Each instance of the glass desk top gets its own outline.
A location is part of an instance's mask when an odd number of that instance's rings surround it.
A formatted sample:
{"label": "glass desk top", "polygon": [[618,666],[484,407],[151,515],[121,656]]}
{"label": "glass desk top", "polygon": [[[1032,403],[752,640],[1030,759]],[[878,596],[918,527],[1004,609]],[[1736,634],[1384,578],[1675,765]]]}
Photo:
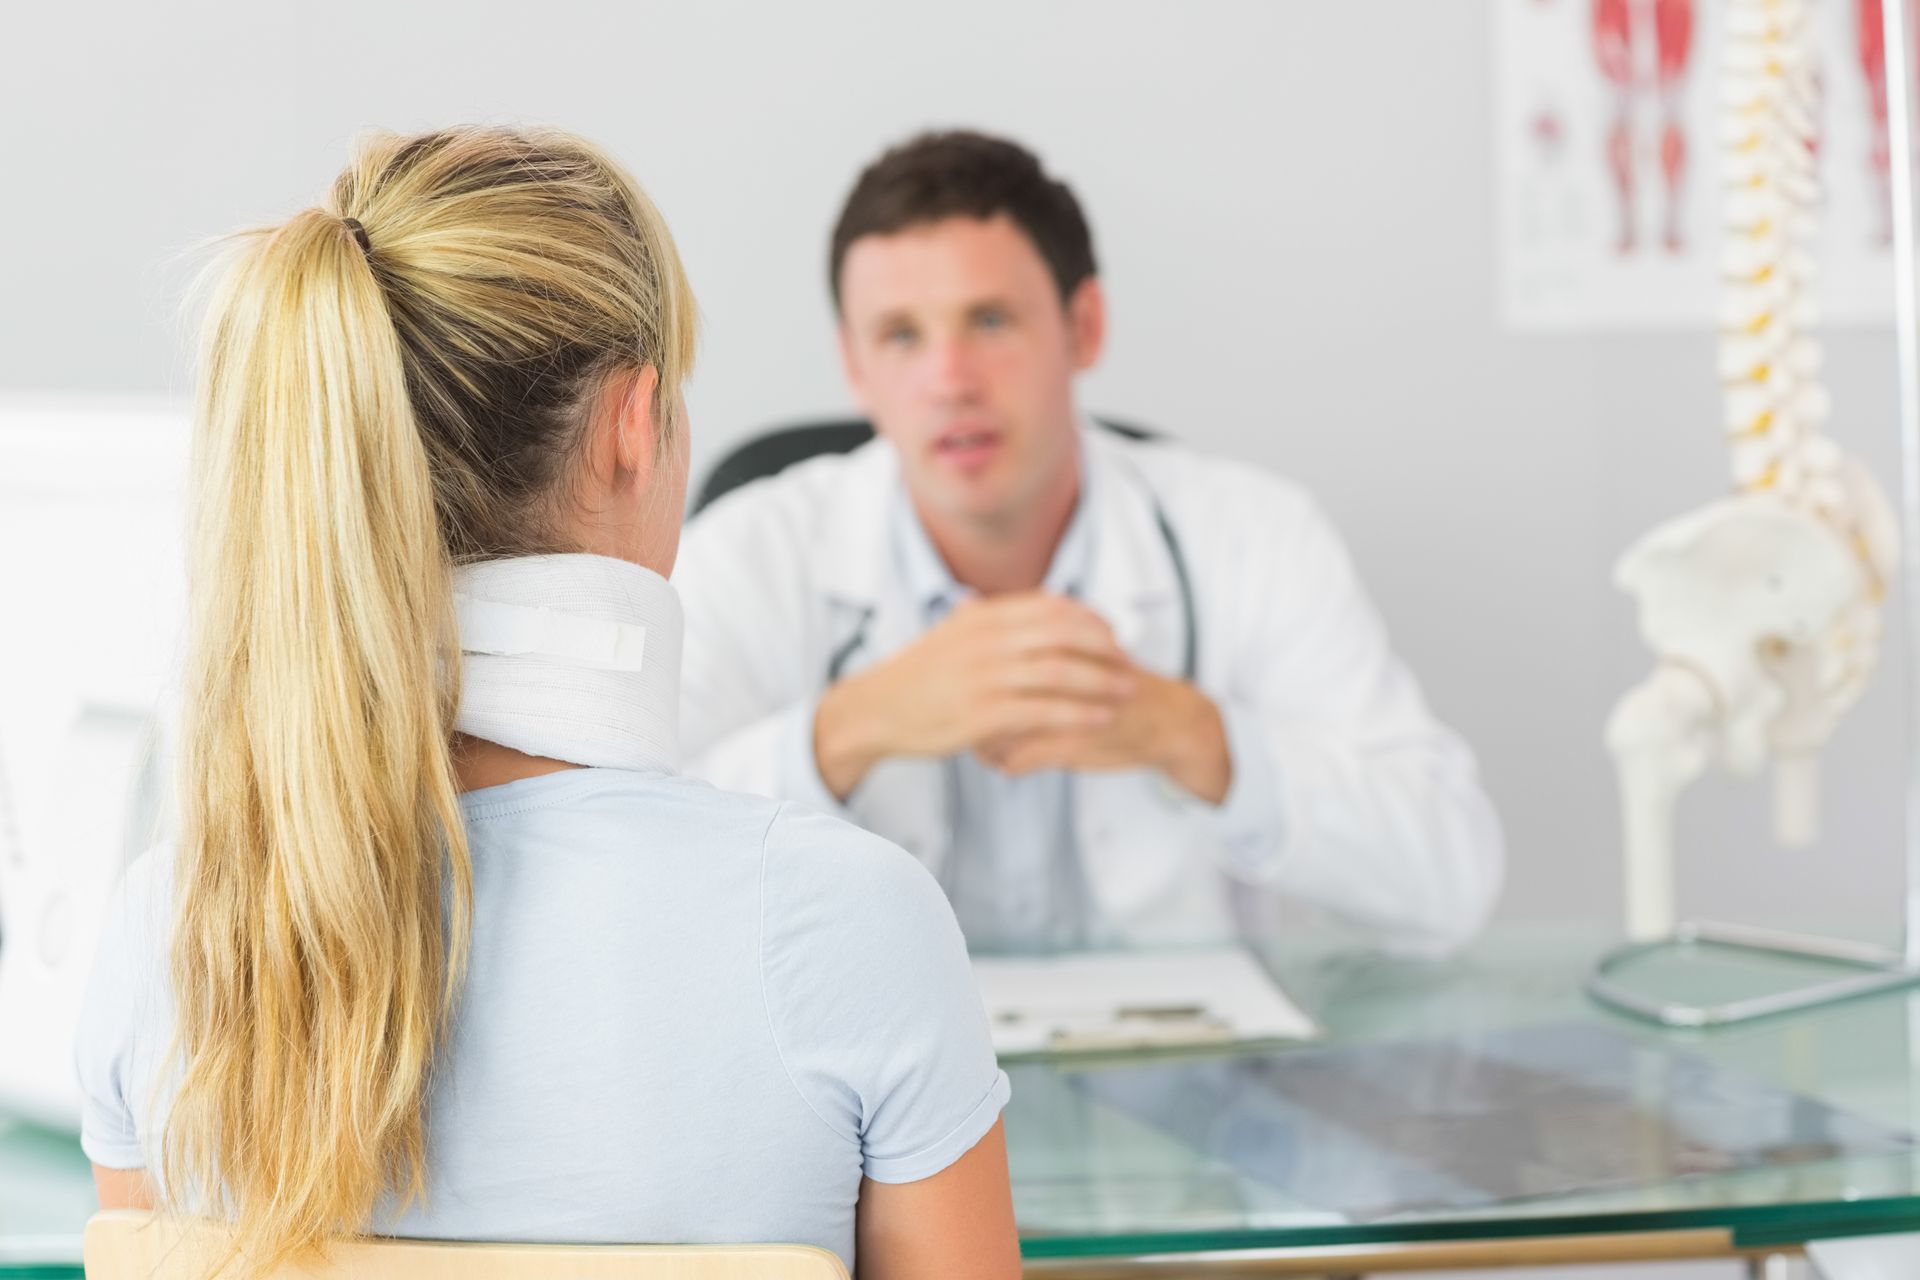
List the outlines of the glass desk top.
{"label": "glass desk top", "polygon": [[[1920,1094],[1914,1076],[1920,997],[1899,993],[1745,1026],[1687,1033],[1659,1029],[1600,1009],[1580,989],[1590,965],[1611,940],[1596,931],[1499,929],[1458,958],[1437,965],[1306,943],[1270,948],[1266,958],[1290,994],[1327,1029],[1326,1045],[1288,1051],[1305,1059],[1370,1047],[1379,1055],[1371,1074],[1388,1081],[1413,1041],[1426,1051],[1405,1075],[1408,1092],[1426,1091],[1457,1118],[1462,1093],[1488,1092],[1486,1062],[1510,1061],[1516,1031],[1536,1043],[1560,1034],[1646,1049],[1643,1063],[1664,1070],[1613,1106],[1620,1121],[1649,1129],[1676,1118],[1671,1062],[1716,1067],[1738,1092],[1765,1090],[1766,1114],[1752,1127],[1780,1129],[1782,1101],[1843,1111],[1842,1126],[1861,1123],[1859,1150],[1833,1156],[1818,1127],[1744,1134],[1765,1150],[1742,1165],[1710,1150],[1688,1165],[1686,1147],[1651,1131],[1639,1145],[1645,1169],[1603,1169],[1612,1182],[1500,1200],[1433,1194],[1433,1169],[1412,1167],[1380,1137],[1406,1138],[1420,1099],[1399,1099],[1399,1125],[1357,1123],[1350,1099],[1338,1127],[1373,1131],[1274,1161],[1270,1149],[1300,1132],[1243,1092],[1215,1090],[1199,1104],[1202,1116],[1128,1097],[1116,1080],[1142,1071],[1139,1061],[1102,1064],[1088,1080],[1068,1061],[1016,1065],[1007,1129],[1024,1252],[1030,1258],[1059,1258],[1721,1228],[1742,1248],[1789,1246],[1831,1236],[1920,1229],[1920,1152],[1901,1138],[1920,1129]],[[1830,973],[1813,964],[1713,953],[1650,956],[1619,975],[1627,984],[1703,1002],[1757,994]],[[1534,1123],[1515,1157],[1548,1164],[1555,1143],[1578,1144],[1597,1117],[1560,1111],[1560,1125]],[[1432,1048],[1448,1047],[1454,1068],[1471,1067],[1476,1042],[1488,1051],[1474,1079],[1436,1077]],[[1508,1169],[1482,1183],[1489,1192],[1555,1181]],[[1267,1155],[1249,1155],[1250,1138],[1234,1129],[1265,1127]],[[1438,1152],[1459,1128],[1423,1135]],[[1675,1166],[1727,1170],[1673,1176]],[[1442,1173],[1473,1165],[1455,1155]]]}
{"label": "glass desk top", "polygon": [[[1715,1227],[1740,1248],[1787,1247],[1826,1237],[1920,1229],[1920,1151],[1905,1136],[1920,1129],[1920,995],[1889,994],[1750,1025],[1687,1033],[1656,1029],[1594,1007],[1579,989],[1591,962],[1612,940],[1599,932],[1504,928],[1447,962],[1407,961],[1328,941],[1301,940],[1264,949],[1283,986],[1328,1032],[1323,1043],[1291,1050],[1014,1063],[1006,1129],[1022,1247],[1029,1260],[1662,1232]],[[74,1138],[0,1119],[0,1273],[76,1276],[81,1228],[95,1205],[87,1166]],[[1619,977],[1691,1000],[1756,994],[1820,972],[1813,964],[1705,953],[1655,955]]]}

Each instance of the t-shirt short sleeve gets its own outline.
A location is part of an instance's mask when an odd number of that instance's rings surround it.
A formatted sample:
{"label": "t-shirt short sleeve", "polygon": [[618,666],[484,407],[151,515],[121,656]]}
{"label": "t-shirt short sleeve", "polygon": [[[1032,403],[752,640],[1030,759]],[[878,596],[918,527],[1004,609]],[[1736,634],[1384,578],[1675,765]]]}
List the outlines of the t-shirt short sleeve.
{"label": "t-shirt short sleeve", "polygon": [[144,1105],[150,1082],[140,1078],[135,1047],[152,1038],[157,995],[164,976],[165,921],[170,904],[166,890],[172,850],[162,847],[135,861],[124,875],[107,910],[76,1033],[75,1064],[82,1097],[81,1147],[93,1163],[112,1169],[146,1168],[138,1108]]}
{"label": "t-shirt short sleeve", "polygon": [[785,805],[767,831],[763,881],[761,960],[770,1020],[786,1072],[814,1114],[859,1149],[864,1176],[890,1184],[918,1181],[944,1170],[988,1134],[1008,1099],[1009,1083],[994,1059],[982,1002],[953,913],[933,877],[904,851],[876,836],[827,815]]}

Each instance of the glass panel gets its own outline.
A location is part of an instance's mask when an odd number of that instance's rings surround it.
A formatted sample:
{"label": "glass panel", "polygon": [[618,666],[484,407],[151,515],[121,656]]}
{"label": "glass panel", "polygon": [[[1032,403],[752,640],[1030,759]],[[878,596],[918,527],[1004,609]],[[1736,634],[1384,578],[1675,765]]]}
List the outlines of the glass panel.
{"label": "glass panel", "polygon": [[78,1264],[83,1226],[97,1205],[89,1165],[74,1136],[0,1118],[0,1272],[14,1278],[23,1275],[79,1275],[78,1269],[55,1264]]}
{"label": "glass panel", "polygon": [[1066,1076],[1077,1090],[1295,1198],[1353,1221],[1489,1206],[1520,1200],[1817,1160],[1907,1154],[1913,1144],[1906,1135],[1697,1057],[1632,1040],[1607,1028],[1565,1025],[1281,1054],[1249,1054],[1213,1061],[1114,1066]]}
{"label": "glass panel", "polygon": [[[1017,1064],[1007,1125],[1018,1218],[1030,1256],[1086,1256],[1151,1251],[1402,1242],[1448,1238],[1726,1227],[1740,1240],[1783,1243],[1901,1223],[1920,1230],[1920,1158],[1888,1135],[1917,1129],[1910,1029],[1920,1026],[1920,996],[1880,996],[1805,1014],[1710,1032],[1666,1032],[1592,1007],[1579,985],[1606,938],[1508,928],[1454,961],[1430,965],[1303,940],[1271,948],[1266,957],[1288,991],[1329,1031],[1325,1045],[1291,1051]],[[1369,1049],[1381,1056],[1376,1078],[1457,1088],[1447,1075],[1498,1053],[1524,1058],[1563,1033],[1577,1038],[1562,1046],[1583,1071],[1604,1066],[1617,1096],[1621,1071],[1652,1070],[1652,1092],[1639,1092],[1638,1134],[1613,1147],[1616,1164],[1550,1195],[1548,1159],[1512,1171],[1487,1165],[1480,1151],[1448,1150],[1444,1127],[1419,1134],[1419,1106],[1402,1106],[1398,1132],[1326,1137],[1334,1119],[1320,1098],[1291,1097],[1296,1110],[1233,1110],[1225,1093],[1173,1126],[1120,1087],[1126,1079],[1176,1078],[1176,1069],[1199,1068],[1202,1079],[1272,1072]],[[71,1136],[0,1124],[0,1272],[78,1257],[79,1234],[94,1202],[86,1163]],[[1776,982],[1778,970],[1733,972],[1745,960],[1663,957],[1635,976],[1682,997],[1717,998],[1743,982]],[[1704,1063],[1748,1081],[1735,1128],[1699,1092],[1676,1091],[1703,1104],[1662,1121],[1652,1115],[1678,1064]],[[1536,1126],[1533,1152],[1594,1172],[1584,1144],[1597,1111],[1567,1127]],[[1712,1160],[1732,1152],[1730,1171],[1661,1177]],[[1525,1099],[1501,1087],[1482,1098],[1495,1113]],[[1270,1151],[1298,1151],[1289,1176],[1275,1176]],[[1813,1145],[1837,1137],[1854,1150],[1831,1158]],[[1413,1132],[1427,1152],[1393,1151]],[[1430,1046],[1421,1057],[1395,1047],[1411,1040]],[[1315,1136],[1296,1142],[1294,1123]],[[1647,1167],[1618,1167],[1644,1155]]]}
{"label": "glass panel", "polygon": [[[1901,1217],[1920,1228],[1920,1158],[1898,1137],[1915,1127],[1908,1030],[1920,1008],[1906,994],[1862,1000],[1803,1015],[1713,1032],[1666,1032],[1592,1007],[1579,987],[1602,940],[1507,929],[1455,962],[1433,965],[1305,945],[1276,948],[1267,957],[1285,986],[1329,1031],[1329,1047],[1088,1067],[1065,1061],[1018,1066],[1008,1124],[1018,1215],[1030,1255],[1068,1256],[1149,1250],[1407,1241],[1452,1236],[1648,1230],[1712,1225],[1789,1240]],[[1401,1132],[1358,1140],[1323,1105],[1272,1107],[1270,1095],[1192,1092],[1166,1107],[1141,1098],[1143,1080],[1163,1087],[1186,1071],[1190,1087],[1261,1073],[1278,1080],[1291,1058],[1308,1069],[1363,1046],[1382,1056],[1369,1070],[1380,1079],[1458,1089],[1445,1075],[1496,1054],[1540,1057],[1563,1034],[1567,1054],[1589,1053],[1617,1095],[1622,1073],[1653,1071],[1655,1094],[1641,1093],[1638,1139],[1614,1146],[1612,1167],[1577,1149],[1582,1130],[1535,1130],[1534,1147],[1571,1162],[1556,1191],[1542,1165],[1502,1170],[1444,1147],[1444,1132],[1418,1133],[1417,1106],[1400,1110]],[[1738,957],[1667,956],[1651,959],[1633,978],[1685,999],[1711,999],[1763,990],[1821,971]],[[1709,1068],[1731,1074],[1716,1083],[1741,1090],[1745,1126],[1733,1131],[1705,1092],[1664,1128],[1649,1114],[1660,1087],[1673,1091],[1673,1073]],[[1506,1095],[1492,1123],[1517,1133],[1524,1099]],[[1841,1156],[1817,1148],[1836,1134],[1859,1144]],[[1429,1150],[1386,1152],[1416,1136]],[[1408,1040],[1425,1041],[1424,1056],[1409,1060]],[[1728,1171],[1686,1173],[1717,1159]],[[1269,1160],[1292,1148],[1291,1164]]]}

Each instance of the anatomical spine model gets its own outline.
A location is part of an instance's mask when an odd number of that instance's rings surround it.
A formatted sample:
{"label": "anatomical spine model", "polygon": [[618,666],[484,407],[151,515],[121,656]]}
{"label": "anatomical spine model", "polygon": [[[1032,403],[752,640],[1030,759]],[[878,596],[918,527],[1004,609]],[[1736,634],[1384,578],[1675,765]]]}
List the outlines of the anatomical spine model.
{"label": "anatomical spine model", "polygon": [[1726,61],[1722,89],[1726,230],[1719,355],[1735,493],[1653,529],[1628,549],[1614,578],[1637,602],[1642,635],[1658,659],[1652,675],[1620,699],[1606,729],[1621,784],[1627,860],[1627,926],[1636,940],[1663,937],[1674,929],[1673,827],[1677,796],[1713,762],[1744,776],[1773,761],[1775,835],[1787,846],[1812,843],[1818,826],[1818,752],[1873,673],[1881,637],[1880,605],[1895,568],[1898,532],[1885,497],[1866,470],[1820,433],[1830,405],[1821,381],[1807,242],[1818,192],[1813,144],[1816,95],[1808,5],[1802,0],[1728,0]]}

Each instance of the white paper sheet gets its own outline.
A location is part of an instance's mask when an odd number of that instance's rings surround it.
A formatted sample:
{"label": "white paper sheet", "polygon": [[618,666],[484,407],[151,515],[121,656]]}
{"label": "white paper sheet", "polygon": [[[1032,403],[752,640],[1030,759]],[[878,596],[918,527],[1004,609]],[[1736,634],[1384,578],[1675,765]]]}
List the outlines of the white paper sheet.
{"label": "white paper sheet", "polygon": [[1245,948],[1228,947],[1178,951],[1082,953],[1043,957],[976,957],[972,965],[989,1015],[995,1052],[1004,1056],[1314,1038],[1319,1028],[1286,996]]}

